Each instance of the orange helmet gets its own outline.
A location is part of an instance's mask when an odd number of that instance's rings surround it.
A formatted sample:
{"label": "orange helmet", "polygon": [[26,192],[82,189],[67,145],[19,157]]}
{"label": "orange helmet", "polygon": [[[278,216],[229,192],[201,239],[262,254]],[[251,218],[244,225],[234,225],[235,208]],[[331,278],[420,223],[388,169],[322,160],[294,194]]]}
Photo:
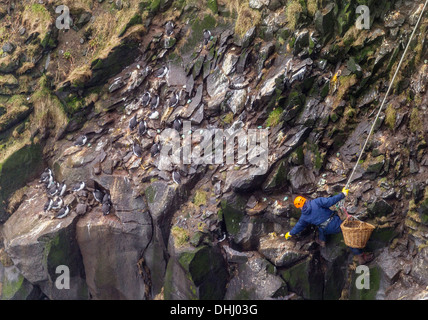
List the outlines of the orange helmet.
{"label": "orange helmet", "polygon": [[306,198],[302,197],[303,196],[299,196],[295,198],[294,203],[295,207],[298,208],[302,208],[304,205],[306,201]]}

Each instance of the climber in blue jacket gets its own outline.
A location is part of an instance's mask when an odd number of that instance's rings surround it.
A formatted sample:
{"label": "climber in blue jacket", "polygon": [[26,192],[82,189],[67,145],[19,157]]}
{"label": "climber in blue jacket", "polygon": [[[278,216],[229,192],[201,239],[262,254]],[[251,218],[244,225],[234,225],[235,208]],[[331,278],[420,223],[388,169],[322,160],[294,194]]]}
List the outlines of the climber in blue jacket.
{"label": "climber in blue jacket", "polygon": [[[340,226],[342,221],[335,211],[332,211],[330,208],[348,195],[349,190],[344,188],[341,193],[330,197],[322,197],[311,200],[308,200],[301,196],[296,197],[294,201],[295,206],[302,209],[302,214],[299,220],[290,232],[285,235],[286,240],[304,230],[310,224],[318,226],[319,234],[319,241],[316,241],[323,247],[325,247],[326,235],[335,234],[342,232]],[[363,253],[363,249],[350,248],[351,252],[358,257],[360,264],[365,264],[373,259],[373,255]]]}

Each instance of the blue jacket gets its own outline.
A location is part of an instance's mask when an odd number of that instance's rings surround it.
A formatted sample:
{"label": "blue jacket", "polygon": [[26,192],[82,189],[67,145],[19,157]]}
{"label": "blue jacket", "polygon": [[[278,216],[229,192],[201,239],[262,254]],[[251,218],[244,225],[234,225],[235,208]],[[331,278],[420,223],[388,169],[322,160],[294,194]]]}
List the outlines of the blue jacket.
{"label": "blue jacket", "polygon": [[294,235],[304,230],[309,224],[318,225],[326,221],[334,212],[328,208],[334,205],[346,196],[341,192],[341,193],[331,197],[325,198],[321,197],[313,200],[307,200],[302,208],[302,214],[299,220],[294,227],[290,232],[290,235]]}

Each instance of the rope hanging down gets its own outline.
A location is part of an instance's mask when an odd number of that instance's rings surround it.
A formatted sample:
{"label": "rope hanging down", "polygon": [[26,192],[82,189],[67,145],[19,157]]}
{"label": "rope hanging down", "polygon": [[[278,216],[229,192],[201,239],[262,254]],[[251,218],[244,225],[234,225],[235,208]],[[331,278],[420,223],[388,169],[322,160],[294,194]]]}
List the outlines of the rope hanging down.
{"label": "rope hanging down", "polygon": [[369,133],[361,151],[357,161],[345,186],[345,189],[348,189],[353,176],[364,152],[366,148],[368,142],[373,132],[378,119],[386,101],[391,89],[397,75],[403,62],[410,45],[411,41],[412,41],[423,15],[428,4],[428,0],[427,0],[424,6],[417,22],[411,35],[407,45],[399,63],[390,84],[383,100]]}

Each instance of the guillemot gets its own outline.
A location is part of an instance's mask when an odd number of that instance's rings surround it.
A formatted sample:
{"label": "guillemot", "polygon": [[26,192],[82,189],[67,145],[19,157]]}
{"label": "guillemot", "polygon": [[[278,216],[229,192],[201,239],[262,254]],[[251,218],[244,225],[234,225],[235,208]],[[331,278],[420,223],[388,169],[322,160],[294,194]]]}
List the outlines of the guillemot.
{"label": "guillemot", "polygon": [[172,176],[173,181],[177,184],[180,185],[181,183],[181,176],[179,172],[177,171],[173,171]]}
{"label": "guillemot", "polygon": [[205,45],[207,45],[211,38],[211,32],[209,30],[205,29],[203,30],[204,44]]}
{"label": "guillemot", "polygon": [[85,188],[85,184],[83,181],[79,183],[77,183],[72,187],[72,191],[75,192],[77,192],[83,190]]}
{"label": "guillemot", "polygon": [[138,128],[138,132],[140,136],[143,136],[147,131],[147,124],[145,120],[142,120],[139,124]]}
{"label": "guillemot", "polygon": [[135,129],[135,128],[138,124],[137,117],[137,115],[134,115],[129,122],[129,128],[131,131]]}
{"label": "guillemot", "polygon": [[168,21],[165,26],[166,35],[169,36],[171,36],[173,34],[174,30],[174,23],[172,21]]}
{"label": "guillemot", "polygon": [[178,103],[179,101],[179,97],[177,93],[174,93],[172,97],[170,98],[169,102],[169,106],[170,108],[174,108]]}
{"label": "guillemot", "polygon": [[76,140],[74,144],[75,146],[79,146],[81,147],[85,145],[88,139],[86,135],[83,135],[81,136]]}
{"label": "guillemot", "polygon": [[150,106],[152,110],[156,109],[158,107],[160,98],[158,97],[160,96],[156,95],[152,97],[150,101]]}
{"label": "guillemot", "polygon": [[151,152],[151,156],[153,157],[157,155],[160,151],[160,145],[157,143],[156,143],[152,145],[150,152]]}
{"label": "guillemot", "polygon": [[149,103],[151,99],[151,96],[149,92],[145,92],[141,98],[140,101],[143,107],[147,106]]}
{"label": "guillemot", "polygon": [[65,206],[67,207],[62,208],[58,213],[56,217],[56,218],[60,219],[64,218],[68,215],[70,210],[69,211],[69,206]]}
{"label": "guillemot", "polygon": [[168,67],[164,66],[162,67],[161,67],[154,71],[154,76],[158,78],[162,78],[166,76],[169,70]]}
{"label": "guillemot", "polygon": [[100,203],[102,203],[103,197],[104,197],[104,193],[101,191],[97,189],[96,189],[93,191],[93,195],[96,201]]}
{"label": "guillemot", "polygon": [[133,154],[139,158],[141,158],[143,154],[143,151],[140,145],[139,144],[134,142],[133,145]]}

